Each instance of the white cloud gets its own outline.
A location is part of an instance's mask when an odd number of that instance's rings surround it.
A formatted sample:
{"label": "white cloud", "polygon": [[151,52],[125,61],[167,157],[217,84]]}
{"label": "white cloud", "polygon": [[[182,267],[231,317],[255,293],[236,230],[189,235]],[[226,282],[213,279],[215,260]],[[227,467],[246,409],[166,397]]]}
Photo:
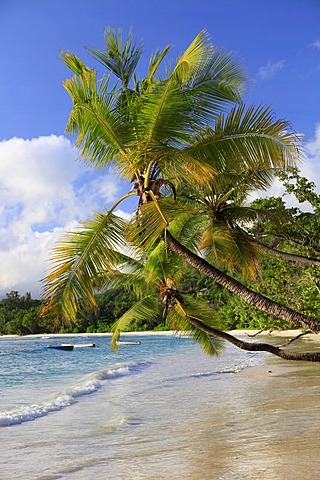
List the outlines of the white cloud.
{"label": "white cloud", "polygon": [[[304,144],[305,150],[305,161],[298,166],[300,172],[300,176],[307,178],[310,181],[314,182],[315,186],[315,190],[320,196],[320,123],[316,127],[314,138]],[[254,193],[251,197],[251,199],[275,196],[276,197],[281,196],[286,192],[280,180],[276,180],[268,191],[264,192],[260,192],[260,194]],[[290,207],[298,206],[301,210],[308,211],[312,210],[309,203],[299,204],[295,196],[286,194],[284,198],[287,206]]]}
{"label": "white cloud", "polygon": [[270,61],[265,65],[259,68],[258,73],[258,77],[264,80],[271,78],[279,71],[280,71],[284,68],[286,63],[285,60],[280,60],[276,62],[270,62]]}
{"label": "white cloud", "polygon": [[311,43],[311,46],[315,47],[316,49],[320,49],[320,40],[316,40],[315,42]]}
{"label": "white cloud", "polygon": [[121,186],[120,180],[111,172],[96,173],[77,160],[77,152],[66,137],[53,135],[26,140],[17,137],[0,143],[0,297],[12,290],[17,290],[22,294],[29,290],[34,297],[38,297],[41,290],[40,280],[44,277],[48,264],[48,257],[55,240],[64,232],[70,230],[77,222],[90,216],[93,211],[101,210],[102,206],[114,201],[117,197]]}

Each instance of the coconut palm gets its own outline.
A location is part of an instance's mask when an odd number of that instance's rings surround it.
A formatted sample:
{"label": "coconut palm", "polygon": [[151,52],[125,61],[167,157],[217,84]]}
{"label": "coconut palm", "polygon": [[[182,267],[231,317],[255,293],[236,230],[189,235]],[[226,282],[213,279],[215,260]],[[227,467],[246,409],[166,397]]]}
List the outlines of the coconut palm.
{"label": "coconut palm", "polygon": [[258,241],[250,231],[253,224],[261,224],[265,221],[272,221],[275,228],[281,228],[281,223],[287,221],[287,209],[266,210],[253,205],[249,205],[247,200],[252,191],[264,187],[264,180],[265,172],[258,167],[257,171],[249,170],[240,176],[227,172],[219,172],[206,186],[195,183],[186,186],[178,192],[179,200],[184,201],[186,208],[192,214],[192,218],[199,217],[197,223],[200,239],[198,246],[202,256],[214,264],[219,259],[222,266],[232,273],[235,266],[242,269],[242,275],[248,275],[255,276],[255,272],[259,269],[259,255],[263,253],[297,263],[316,266],[320,266],[320,260],[291,253],[284,252]]}
{"label": "coconut palm", "polygon": [[[143,255],[138,259],[122,262],[112,273],[112,277],[108,283],[108,288],[115,288],[120,287],[130,288],[137,294],[137,302],[115,322],[112,328],[113,334],[111,345],[117,350],[117,341],[122,331],[126,331],[134,321],[140,320],[150,324],[161,319],[162,323],[172,330],[185,332],[201,345],[205,352],[210,355],[216,355],[221,349],[223,345],[217,336],[213,336],[194,325],[194,321],[206,324],[213,324],[213,312],[206,303],[200,299],[196,300],[184,292],[178,290],[176,286],[184,270],[181,259],[167,250],[165,243],[161,240],[155,244],[147,257]],[[216,328],[220,327],[216,324]]]}
{"label": "coconut palm", "polygon": [[[172,67],[161,67],[171,47],[157,52],[151,57],[147,76],[140,81],[134,73],[142,51],[142,45],[132,43],[131,35],[124,43],[121,32],[108,28],[105,33],[106,51],[91,49],[92,54],[110,73],[98,80],[96,71],[88,67],[73,53],[67,52],[62,54],[63,61],[75,74],[63,84],[74,102],[67,126],[67,132],[77,135],[76,144],[82,157],[93,167],[104,168],[113,164],[121,176],[133,184],[131,190],[108,211],[98,214],[65,237],[56,247],[52,255],[53,266],[45,281],[45,312],[60,320],[73,321],[80,301],[95,305],[95,292],[111,281],[122,262],[132,264],[136,255],[150,256],[160,238],[176,254],[251,304],[296,325],[318,330],[318,320],[298,313],[249,290],[231,277],[220,271],[199,255],[203,247],[195,237],[190,242],[190,235],[185,235],[186,243],[180,242],[174,232],[178,232],[185,215],[185,206],[175,194],[195,183],[206,191],[215,183],[233,181],[235,186],[249,178],[252,188],[268,188],[276,172],[296,163],[300,159],[299,139],[290,129],[288,122],[274,119],[269,108],[245,106],[241,104],[241,92],[244,82],[243,67],[233,56],[211,45],[205,32],[200,33]],[[131,222],[125,222],[113,213],[121,200],[138,193],[138,208]],[[208,333],[202,326],[204,321],[185,312],[190,326]],[[169,305],[177,306],[179,297],[170,297]],[[184,221],[184,231],[188,228]]]}

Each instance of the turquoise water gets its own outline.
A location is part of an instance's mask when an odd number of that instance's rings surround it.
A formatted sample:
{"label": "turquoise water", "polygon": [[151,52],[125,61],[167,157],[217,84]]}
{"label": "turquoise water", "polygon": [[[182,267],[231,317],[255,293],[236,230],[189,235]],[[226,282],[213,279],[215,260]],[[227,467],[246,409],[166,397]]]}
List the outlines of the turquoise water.
{"label": "turquoise water", "polygon": [[[269,374],[272,363],[265,365],[266,355],[243,352],[231,346],[218,358],[207,357],[189,338],[161,336],[128,337],[128,340],[141,341],[140,345],[122,345],[119,355],[109,349],[109,337],[67,338],[68,343],[96,343],[96,348],[78,348],[70,352],[38,348],[42,345],[65,342],[66,339],[34,338],[0,339],[0,466],[0,479],[47,480],[57,479],[166,480],[185,479],[190,480],[273,479],[318,479],[318,449],[320,445],[319,368],[306,370],[308,375],[294,372],[280,376]],[[251,375],[257,366],[261,368],[262,374]],[[271,360],[282,366],[281,361]],[[308,477],[304,472],[308,465]],[[310,448],[311,440],[315,449]]]}
{"label": "turquoise water", "polygon": [[[121,345],[118,354],[109,348],[110,337],[85,337],[51,338],[46,337],[38,338],[0,339],[0,366],[1,370],[0,383],[1,398],[0,427],[10,426],[34,420],[46,416],[82,401],[82,397],[116,386],[122,377],[137,377],[143,382],[148,369],[154,371],[169,359],[177,364],[182,354],[196,352],[211,365],[217,367],[216,371],[209,371],[208,375],[236,369],[243,368],[252,362],[252,355],[242,354],[242,358],[230,359],[230,368],[224,359],[208,359],[189,338],[174,336],[143,336],[124,339],[141,343],[133,345],[127,344]],[[75,348],[72,352],[44,348],[64,343],[72,343],[78,346],[94,343],[96,348]],[[194,372],[186,370],[186,378]]]}

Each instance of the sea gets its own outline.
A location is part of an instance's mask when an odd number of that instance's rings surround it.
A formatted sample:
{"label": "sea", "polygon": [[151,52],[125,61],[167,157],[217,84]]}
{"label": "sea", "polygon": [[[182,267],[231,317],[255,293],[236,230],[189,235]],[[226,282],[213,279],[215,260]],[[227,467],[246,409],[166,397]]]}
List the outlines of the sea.
{"label": "sea", "polygon": [[[7,480],[232,480],[285,480],[315,480],[320,478],[320,366],[311,363],[287,362],[265,353],[249,353],[228,345],[219,357],[209,357],[189,338],[182,336],[157,335],[121,337],[128,342],[120,346],[119,354],[110,349],[110,336],[41,337],[0,338],[0,480]],[[63,343],[79,345],[72,352],[45,348]],[[310,341],[307,347],[320,348]],[[81,346],[93,342],[95,347]]]}

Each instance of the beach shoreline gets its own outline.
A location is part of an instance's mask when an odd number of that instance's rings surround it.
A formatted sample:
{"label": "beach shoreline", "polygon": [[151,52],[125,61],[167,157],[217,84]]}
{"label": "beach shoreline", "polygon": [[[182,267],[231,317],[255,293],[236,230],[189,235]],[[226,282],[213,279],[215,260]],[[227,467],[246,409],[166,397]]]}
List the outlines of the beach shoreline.
{"label": "beach shoreline", "polygon": [[[265,331],[245,329],[240,329],[238,330],[233,330],[225,332],[235,336],[247,337],[249,339],[259,340],[261,337],[273,339],[278,337],[283,338],[294,338],[303,332],[300,329],[276,331]],[[83,333],[46,333],[22,335],[0,335],[0,338],[43,338],[48,337],[52,338],[79,337],[105,337],[103,336],[111,337],[113,333],[107,332],[91,333],[85,332]],[[167,331],[142,331],[122,332],[120,336],[153,336],[157,335],[168,336],[185,336],[184,333],[171,330]],[[320,342],[320,333],[310,333],[303,335],[302,339],[312,340]]]}
{"label": "beach shoreline", "polygon": [[[250,338],[271,337],[269,338],[282,337],[294,337],[300,334],[302,330],[296,329],[292,330],[272,331],[270,332],[266,330],[260,333],[260,330],[241,329],[228,331],[226,332],[234,336],[246,336]],[[53,337],[77,337],[100,336],[112,336],[112,333],[108,332],[90,333],[86,332],[78,333],[51,333],[47,332],[45,333],[22,335],[0,335],[0,338],[39,338],[48,336]],[[172,336],[180,336],[185,334],[173,330],[157,331],[147,330],[149,331],[135,331],[123,332],[120,334],[130,336],[134,335],[143,336],[159,335]],[[311,333],[303,336],[303,338],[314,339],[320,341],[320,334]]]}
{"label": "beach shoreline", "polygon": [[[285,361],[271,354],[268,354],[263,365],[250,367],[243,370],[238,374],[260,377],[263,376],[280,376],[315,367],[317,364],[308,362],[296,361]],[[245,329],[240,329],[226,332],[236,337],[242,337],[242,340],[253,342],[265,342],[275,344],[278,338],[280,343],[282,338],[288,341],[298,336],[302,331],[298,329],[279,331],[265,331]],[[26,339],[31,338],[42,340],[76,338],[80,340],[90,337],[104,337],[111,338],[112,333],[108,332],[102,332],[100,333],[50,333],[32,334],[23,336],[15,335],[0,335],[0,339]],[[172,330],[168,331],[157,331],[125,332],[121,332],[121,338],[138,336],[141,337],[160,336],[177,337],[185,337],[188,335],[175,331]],[[316,346],[320,341],[320,333],[309,333],[302,336],[298,341],[307,342],[311,342]]]}

